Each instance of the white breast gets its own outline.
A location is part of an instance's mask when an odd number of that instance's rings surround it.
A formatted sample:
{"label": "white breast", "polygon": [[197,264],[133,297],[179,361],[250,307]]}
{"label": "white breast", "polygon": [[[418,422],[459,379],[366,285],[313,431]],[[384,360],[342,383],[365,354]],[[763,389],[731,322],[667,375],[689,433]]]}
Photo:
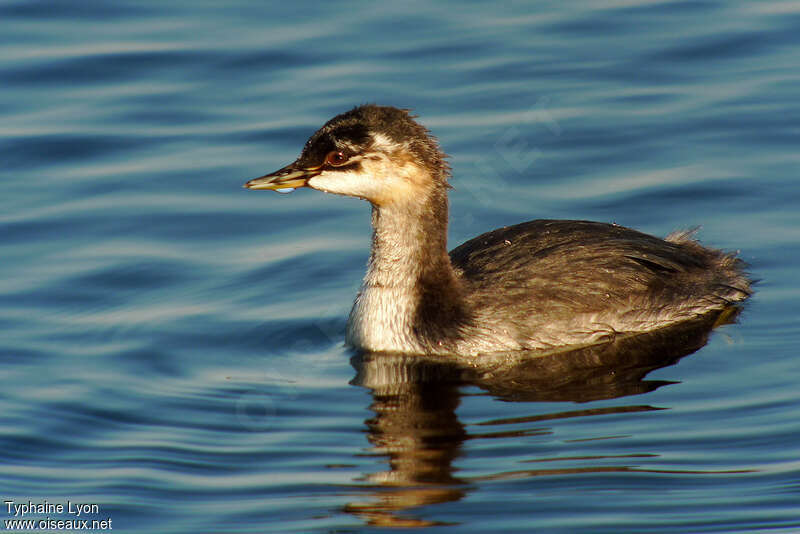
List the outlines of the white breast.
{"label": "white breast", "polygon": [[376,287],[365,284],[357,296],[349,317],[346,338],[348,344],[365,350],[378,351],[423,352],[413,335],[412,327],[409,322],[414,313],[414,296],[391,287]]}

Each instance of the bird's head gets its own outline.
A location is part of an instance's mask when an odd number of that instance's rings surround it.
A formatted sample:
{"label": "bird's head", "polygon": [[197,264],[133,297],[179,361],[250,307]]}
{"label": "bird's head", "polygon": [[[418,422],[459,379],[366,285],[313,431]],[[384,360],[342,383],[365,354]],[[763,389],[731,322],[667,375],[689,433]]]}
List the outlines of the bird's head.
{"label": "bird's head", "polygon": [[415,121],[407,110],[384,106],[364,105],[334,117],[310,137],[298,159],[282,169],[247,182],[244,186],[250,189],[283,190],[307,186],[321,191],[365,199],[378,207],[406,201],[429,195],[432,190],[446,188],[449,170],[438,144],[425,128]]}

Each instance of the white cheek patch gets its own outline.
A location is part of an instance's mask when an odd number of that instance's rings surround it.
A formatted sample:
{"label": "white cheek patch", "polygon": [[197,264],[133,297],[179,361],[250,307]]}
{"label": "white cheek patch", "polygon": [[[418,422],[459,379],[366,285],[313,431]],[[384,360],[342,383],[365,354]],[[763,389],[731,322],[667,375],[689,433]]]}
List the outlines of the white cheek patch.
{"label": "white cheek patch", "polygon": [[352,196],[372,200],[379,192],[380,187],[372,176],[362,171],[325,171],[320,174],[310,179],[307,183],[308,186],[321,191],[329,193]]}
{"label": "white cheek patch", "polygon": [[377,158],[369,157],[360,159],[360,168],[352,170],[327,170],[309,180],[307,186],[329,193],[358,197],[369,201],[376,205],[385,205],[397,202],[404,202],[424,194],[425,187],[430,184],[430,178],[426,176],[421,168],[409,161],[393,162],[384,153]]}

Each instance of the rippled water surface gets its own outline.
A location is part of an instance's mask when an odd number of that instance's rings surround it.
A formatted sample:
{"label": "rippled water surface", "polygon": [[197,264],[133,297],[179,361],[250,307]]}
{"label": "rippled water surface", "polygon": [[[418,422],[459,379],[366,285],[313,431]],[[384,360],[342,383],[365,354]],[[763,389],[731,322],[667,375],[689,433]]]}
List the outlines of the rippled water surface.
{"label": "rippled water surface", "polygon": [[[437,526],[436,532],[800,532],[800,325],[798,321],[800,246],[800,7],[794,2],[650,2],[414,3],[110,2],[2,0],[0,9],[0,495],[17,503],[97,504],[80,519],[107,520],[120,532],[354,532]],[[365,101],[413,108],[452,156],[451,235],[452,246],[495,227],[535,218],[572,218],[611,221],[658,235],[699,225],[702,242],[740,252],[761,284],[736,323],[721,326],[706,340],[703,333],[683,332],[598,353],[581,352],[529,362],[514,372],[467,372],[448,363],[356,356],[343,346],[343,328],[368,255],[369,205],[308,190],[286,195],[242,190],[243,181],[291,162],[311,133],[329,117]],[[25,515],[25,519],[77,519],[68,512]],[[2,520],[15,518],[7,503]]]}

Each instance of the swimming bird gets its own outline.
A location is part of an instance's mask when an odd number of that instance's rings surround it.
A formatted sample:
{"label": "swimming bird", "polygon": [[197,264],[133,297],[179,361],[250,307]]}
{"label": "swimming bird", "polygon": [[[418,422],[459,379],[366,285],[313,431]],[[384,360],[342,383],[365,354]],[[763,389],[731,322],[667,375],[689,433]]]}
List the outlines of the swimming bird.
{"label": "swimming bird", "polygon": [[372,207],[372,245],[365,276],[349,316],[345,343],[361,350],[418,354],[474,355],[511,351],[545,349],[602,342],[619,334],[647,332],[719,311],[745,300],[751,293],[751,284],[742,261],[732,254],[701,246],[689,232],[679,232],[662,239],[614,224],[575,220],[535,220],[489,231],[447,252],[449,166],[437,140],[406,110],[388,106],[362,105],[332,118],[309,138],[297,160],[282,169],[246,182],[247,189],[286,191],[301,187],[368,200]]}

